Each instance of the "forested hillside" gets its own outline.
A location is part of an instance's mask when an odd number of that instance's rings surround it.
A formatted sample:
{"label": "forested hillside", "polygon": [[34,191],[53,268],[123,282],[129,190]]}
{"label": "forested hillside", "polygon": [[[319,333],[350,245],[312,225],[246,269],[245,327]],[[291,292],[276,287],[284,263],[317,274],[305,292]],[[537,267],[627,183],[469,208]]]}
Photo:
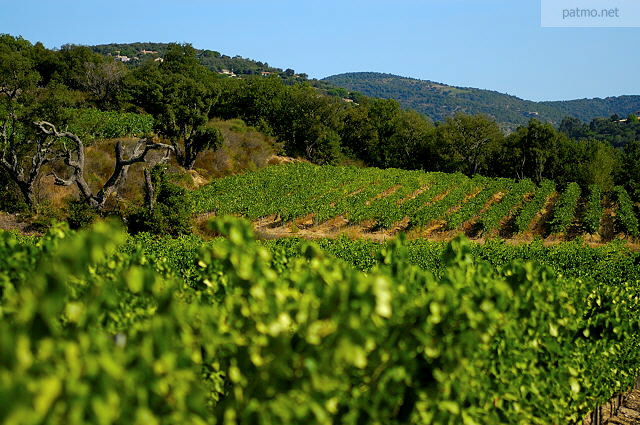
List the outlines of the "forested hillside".
{"label": "forested hillside", "polygon": [[359,72],[334,75],[322,80],[345,89],[360,92],[368,96],[398,100],[403,107],[417,110],[437,121],[441,121],[458,112],[469,114],[486,114],[495,119],[504,129],[511,129],[528,122],[532,117],[557,125],[566,116],[575,117],[585,122],[597,117],[608,117],[615,114],[623,116],[640,111],[640,96],[629,96],[611,97],[604,99],[589,99],[555,102],[533,102],[498,92],[473,88],[449,86],[445,84],[386,74],[370,72]]}
{"label": "forested hillside", "polygon": [[[300,80],[306,79],[306,74],[295,74],[295,70],[289,69],[285,70],[271,66],[267,63],[242,57],[237,55],[229,56],[216,51],[204,49],[195,49],[196,56],[201,64],[213,71],[218,72],[228,71],[228,75],[260,75],[264,73],[274,73],[289,78],[295,77]],[[97,53],[114,57],[130,65],[138,65],[148,60],[154,60],[165,56],[170,45],[169,43],[137,42],[135,43],[117,43],[89,46],[91,50]]]}

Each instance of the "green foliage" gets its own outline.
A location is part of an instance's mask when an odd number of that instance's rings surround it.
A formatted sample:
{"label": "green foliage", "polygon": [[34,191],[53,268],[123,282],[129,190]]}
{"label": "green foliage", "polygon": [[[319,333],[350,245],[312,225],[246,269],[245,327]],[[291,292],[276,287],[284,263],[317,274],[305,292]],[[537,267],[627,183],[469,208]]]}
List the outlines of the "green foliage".
{"label": "green foliage", "polygon": [[177,161],[183,168],[192,169],[197,157],[206,147],[220,146],[220,134],[212,130],[205,129],[212,108],[217,101],[218,91],[215,75],[198,63],[194,49],[188,44],[180,45],[173,43],[168,46],[164,62],[160,63],[151,62],[134,70],[128,87],[128,91],[136,104],[153,115],[155,122],[154,129],[159,135],[168,139],[174,147]]}
{"label": "green foliage", "polygon": [[509,186],[508,191],[499,202],[493,205],[479,217],[478,222],[482,227],[483,231],[487,233],[493,232],[499,229],[503,223],[505,219],[509,217],[524,201],[525,196],[535,191],[537,188],[531,180],[525,179]]}
{"label": "green foliage", "polygon": [[[10,234],[0,233],[0,392],[5,402],[0,407],[2,423],[86,424],[133,423],[177,424],[252,423],[260,424],[357,423],[407,424],[510,423],[548,424],[576,422],[593,407],[630,386],[640,368],[638,286],[634,281],[608,281],[605,286],[591,279],[564,277],[545,267],[499,256],[522,248],[495,244],[476,248],[461,238],[420,257],[442,265],[437,275],[411,264],[414,247],[399,240],[375,249],[376,264],[366,275],[307,242],[269,250],[254,241],[249,224],[225,217],[212,225],[225,238],[202,246],[199,254],[190,235],[183,241],[155,239],[146,234],[130,240],[115,226],[99,222],[88,232],[70,233],[58,226],[40,241],[21,240]],[[555,248],[557,260],[588,259],[589,249],[570,244],[565,248]],[[185,285],[170,265],[188,266],[193,285]],[[478,248],[502,263],[498,268],[472,254]],[[366,255],[366,242],[358,241],[348,255]],[[343,239],[333,242],[338,250],[352,243]],[[581,271],[594,272],[591,261]],[[612,249],[608,257],[626,254]],[[546,248],[540,246],[531,249],[541,254]]]}
{"label": "green foliage", "polygon": [[92,108],[83,108],[77,109],[67,110],[71,118],[68,129],[75,134],[84,140],[109,139],[123,137],[142,137],[148,134],[153,130],[154,122],[153,117],[148,114],[143,114],[109,111],[102,111]]}
{"label": "green foliage", "polygon": [[589,188],[589,192],[584,219],[584,224],[587,231],[592,234],[596,234],[599,232],[601,220],[604,214],[604,208],[602,204],[602,188],[598,185],[591,185]]}
{"label": "green foliage", "polygon": [[554,215],[550,224],[552,233],[557,234],[566,232],[570,225],[574,222],[576,210],[581,192],[580,186],[575,183],[571,183],[567,187],[558,200],[554,208]]}
{"label": "green foliage", "polygon": [[[530,178],[537,183],[552,178],[560,185],[575,181],[583,187],[598,183],[605,190],[623,182],[636,198],[634,185],[637,180],[633,158],[626,158],[622,174],[619,155],[606,143],[582,140],[590,135],[575,122],[567,122],[563,127],[579,134],[580,142],[571,141],[548,124],[533,119],[526,127],[516,128],[534,118],[553,123],[561,121],[557,108],[550,103],[529,102],[496,93],[371,73],[336,76],[331,81],[364,84],[363,91],[386,88],[375,95],[399,100],[375,99],[321,82],[306,82],[303,74],[271,68],[266,64],[223,55],[218,52],[194,49],[190,44],[139,43],[102,45],[93,47],[66,45],[57,51],[48,50],[41,44],[32,45],[26,40],[5,35],[0,40],[0,87],[20,90],[25,106],[22,133],[29,133],[33,118],[50,120],[60,128],[67,126],[86,139],[146,135],[151,128],[175,145],[177,162],[190,170],[201,151],[219,146],[219,138],[205,127],[210,118],[240,119],[276,138],[286,155],[303,157],[318,164],[363,162],[371,166],[490,175],[511,178]],[[639,109],[635,96],[603,100],[596,110],[628,113]],[[627,142],[638,122],[629,117],[623,132],[620,120],[593,121],[593,134],[609,134],[612,126],[624,133]],[[406,110],[408,97],[425,97],[413,110]],[[223,69],[242,74],[242,78],[227,78],[217,74]],[[134,59],[127,66],[114,60],[113,55],[125,55]],[[516,130],[505,142],[501,129]],[[435,127],[430,119],[448,121]],[[139,115],[124,113],[133,110],[147,112]],[[269,71],[269,77],[251,75]]]}
{"label": "green foliage", "polygon": [[446,164],[447,169],[455,171],[459,170],[468,175],[479,173],[485,174],[490,168],[490,161],[496,156],[504,138],[503,134],[496,122],[484,115],[467,115],[459,113],[451,117],[447,117],[442,125],[438,126],[439,142],[438,148],[441,152],[441,156]]}
{"label": "green foliage", "polygon": [[525,232],[529,229],[536,216],[541,210],[547,202],[549,198],[555,191],[556,186],[553,181],[545,180],[540,186],[539,190],[537,190],[534,197],[528,202],[525,205],[518,215],[515,224],[519,233]]}
{"label": "green foliage", "polygon": [[634,210],[634,205],[625,189],[619,185],[614,188],[618,204],[617,217],[617,221],[622,230],[629,235],[635,237],[639,236],[639,228],[638,219]]}
{"label": "green foliage", "polygon": [[608,143],[590,140],[586,141],[575,141],[561,137],[557,147],[558,151],[554,159],[552,174],[558,184],[565,185],[573,181],[577,182],[583,189],[594,184],[599,185],[605,191],[613,190],[614,179],[619,173],[622,165],[619,151]]}
{"label": "green foliage", "polygon": [[191,229],[191,212],[193,208],[191,200],[184,189],[172,183],[168,174],[163,166],[155,166],[151,173],[151,177],[154,188],[154,204],[152,209],[147,205],[138,209],[128,216],[128,223],[129,231],[133,233],[144,232],[176,236],[189,233]]}
{"label": "green foliage", "polygon": [[629,143],[625,148],[623,156],[623,166],[621,172],[621,176],[620,180],[634,201],[640,201],[640,140]]}
{"label": "green foliage", "polygon": [[47,232],[51,227],[64,220],[63,214],[59,209],[55,208],[48,202],[42,202],[44,203],[39,203],[35,209],[30,211],[28,218],[28,230],[43,233]]}
{"label": "green foliage", "polygon": [[[262,72],[272,72],[284,77],[295,79],[305,79],[303,75],[287,72],[293,70],[284,70],[272,67],[266,63],[237,56],[230,57],[219,52],[205,49],[195,49],[195,54],[200,64],[213,71],[220,72],[224,70],[231,71],[236,74],[245,76],[258,75]],[[144,43],[115,43],[100,45],[90,46],[90,49],[99,54],[113,56],[118,55],[124,55],[132,59],[130,64],[135,66],[166,55],[171,46],[169,43],[159,43],[148,42]],[[150,52],[158,52],[156,53],[143,53],[143,51]]]}
{"label": "green foliage", "polygon": [[506,148],[504,154],[511,159],[506,162],[512,167],[515,174],[520,178],[530,178],[539,183],[543,180],[543,178],[550,175],[553,169],[554,157],[562,140],[562,135],[556,131],[552,125],[540,121],[536,119],[531,119],[526,127],[524,126],[520,127],[506,139]]}
{"label": "green foliage", "polygon": [[478,193],[465,203],[461,205],[459,209],[448,215],[446,229],[451,230],[458,229],[466,222],[478,216],[480,212],[491,199],[495,195],[505,190],[512,185],[512,181],[505,179],[490,179],[484,178],[480,179],[475,177],[476,180],[483,180],[484,185]]}
{"label": "green foliage", "polygon": [[[624,184],[634,200],[638,198],[637,150],[631,142],[638,124],[637,118],[593,120],[588,129],[576,120],[565,120],[559,133],[549,122],[558,122],[556,104],[527,102],[492,92],[453,87],[380,74],[350,74],[332,77],[331,81],[365,85],[363,91],[385,88],[380,96],[400,99],[375,99],[321,82],[307,82],[292,69],[282,71],[261,63],[193,48],[190,44],[134,43],[88,47],[67,45],[53,52],[40,44],[33,45],[20,37],[0,36],[0,88],[7,94],[0,97],[0,120],[15,115],[14,123],[6,126],[18,135],[18,168],[29,174],[30,159],[34,158],[34,141],[41,138],[31,123],[42,118],[78,134],[83,139],[145,136],[153,130],[173,144],[178,163],[191,170],[200,152],[217,149],[222,145],[222,135],[207,124],[213,118],[241,119],[278,140],[284,154],[303,158],[318,164],[356,163],[374,166],[530,179],[539,184],[545,179],[554,179],[560,187],[575,181],[583,188],[596,183],[608,192],[615,184]],[[352,212],[355,220],[375,219],[378,227],[389,227],[406,216],[420,215],[420,226],[429,220],[442,219],[445,204],[470,200],[469,205],[451,212],[457,215],[446,224],[457,228],[479,211],[479,203],[492,197],[484,183],[474,186],[480,196],[457,189],[437,206],[422,208],[429,199],[422,198],[398,209],[389,204],[390,200],[401,203],[402,197],[382,197],[369,208]],[[621,114],[639,110],[634,96],[586,103]],[[39,173],[35,170],[33,179],[18,186],[27,204],[34,204],[33,183]],[[406,110],[408,96],[431,99],[418,106],[431,109]],[[105,54],[138,57],[128,67]],[[623,156],[605,141],[620,145],[620,139],[628,144]],[[224,68],[244,76],[229,79],[217,74]],[[574,104],[590,110],[583,101],[559,105],[570,108]],[[265,71],[272,73],[268,77],[251,75]],[[516,130],[505,138],[501,130]],[[571,140],[563,133],[571,133],[580,141]],[[434,126],[431,119],[446,121]],[[402,188],[414,187],[416,179]],[[361,197],[353,197],[353,203],[359,203]]]}
{"label": "green foliage", "polygon": [[197,132],[194,136],[193,143],[195,151],[201,152],[209,149],[215,151],[221,147],[224,140],[223,136],[221,132],[218,128],[212,127],[204,127]]}
{"label": "green foliage", "polygon": [[[578,140],[598,140],[607,142],[616,147],[622,148],[631,143],[640,139],[640,122],[634,113],[637,113],[637,106],[634,110],[632,106],[626,113],[634,112],[622,119],[617,114],[608,118],[595,118],[588,124],[576,119],[566,118],[562,121],[559,128],[563,132],[573,139]],[[601,114],[598,116],[610,116],[610,114]]]}
{"label": "green foliage", "polygon": [[21,193],[15,182],[10,179],[5,171],[0,168],[0,211],[3,211],[11,213],[19,212],[28,209],[28,206],[25,202],[24,198]]}
{"label": "green foliage", "polygon": [[0,391],[5,402],[0,409],[0,420],[4,423],[44,423],[48,424],[165,423],[205,424],[206,410],[200,375],[191,358],[193,352],[187,348],[188,331],[179,320],[174,299],[176,283],[162,278],[147,266],[141,256],[122,256],[115,251],[126,238],[118,229],[100,223],[90,231],[71,237],[58,227],[37,245],[17,249],[15,241],[6,234],[2,235],[2,289],[0,333],[3,343],[0,350],[3,360],[0,369]]}
{"label": "green foliage", "polygon": [[81,200],[71,200],[67,202],[66,209],[66,220],[71,229],[75,230],[87,227],[95,222],[100,217],[96,210],[85,201]]}

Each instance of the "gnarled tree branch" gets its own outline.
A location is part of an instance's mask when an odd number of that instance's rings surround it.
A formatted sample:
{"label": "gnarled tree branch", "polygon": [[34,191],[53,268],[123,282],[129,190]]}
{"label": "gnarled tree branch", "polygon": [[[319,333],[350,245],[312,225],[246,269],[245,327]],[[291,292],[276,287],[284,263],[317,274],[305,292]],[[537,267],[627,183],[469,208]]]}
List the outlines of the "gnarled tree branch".
{"label": "gnarled tree branch", "polygon": [[53,158],[52,149],[54,141],[45,134],[32,141],[26,141],[27,144],[32,145],[36,149],[32,154],[29,171],[25,172],[22,161],[18,159],[19,144],[16,140],[16,134],[18,123],[18,119],[16,115],[11,112],[4,119],[0,133],[0,142],[2,145],[2,153],[0,159],[0,165],[11,179],[16,183],[29,207],[33,207],[35,203],[34,186],[37,178],[43,166]]}
{"label": "gnarled tree branch", "polygon": [[103,208],[107,199],[117,188],[126,176],[129,166],[139,162],[145,162],[147,154],[153,150],[167,149],[167,157],[170,151],[174,151],[174,147],[166,144],[153,142],[146,139],[140,139],[136,144],[130,157],[125,159],[124,147],[121,141],[116,142],[115,155],[116,162],[112,174],[98,191],[94,194],[84,177],[85,161],[85,148],[81,139],[69,131],[58,131],[54,125],[44,121],[35,123],[43,133],[59,139],[68,138],[76,144],[72,150],[66,148],[62,158],[65,164],[71,168],[71,176],[67,179],[62,178],[53,173],[56,185],[63,186],[68,186],[75,183],[84,199],[93,207],[99,210]]}

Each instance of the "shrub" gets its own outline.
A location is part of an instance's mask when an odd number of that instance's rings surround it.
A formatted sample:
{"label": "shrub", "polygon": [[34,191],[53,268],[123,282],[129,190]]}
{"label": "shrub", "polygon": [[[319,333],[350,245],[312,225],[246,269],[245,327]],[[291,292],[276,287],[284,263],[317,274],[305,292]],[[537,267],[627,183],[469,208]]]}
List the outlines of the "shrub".
{"label": "shrub", "polygon": [[128,218],[129,231],[133,233],[144,232],[159,234],[166,234],[175,236],[189,233],[191,229],[192,202],[185,189],[178,186],[171,182],[164,166],[156,166],[152,171],[152,181],[155,188],[155,204],[152,209],[147,205],[134,211]]}
{"label": "shrub", "polygon": [[12,213],[23,211],[28,208],[20,191],[16,184],[12,181],[9,178],[4,171],[0,168],[0,211],[4,211]]}
{"label": "shrub", "polygon": [[95,209],[90,206],[87,202],[80,200],[72,200],[67,202],[66,210],[67,216],[67,222],[71,229],[77,230],[92,224],[99,216]]}
{"label": "shrub", "polygon": [[60,210],[55,208],[49,202],[43,202],[38,204],[34,212],[33,210],[28,218],[28,225],[26,230],[42,233],[48,231],[51,226],[58,222],[63,220]]}

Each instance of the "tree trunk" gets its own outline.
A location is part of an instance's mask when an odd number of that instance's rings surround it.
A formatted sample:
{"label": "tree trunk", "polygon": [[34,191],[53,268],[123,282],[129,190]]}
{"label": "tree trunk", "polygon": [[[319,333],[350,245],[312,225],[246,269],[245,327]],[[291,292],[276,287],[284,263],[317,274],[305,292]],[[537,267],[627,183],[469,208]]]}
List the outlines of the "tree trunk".
{"label": "tree trunk", "polygon": [[185,163],[184,168],[187,170],[191,170],[194,168],[195,162],[195,158],[191,158]]}
{"label": "tree trunk", "polygon": [[152,212],[155,207],[156,196],[155,191],[155,186],[153,183],[151,170],[148,168],[144,168],[145,188],[145,203],[149,211]]}
{"label": "tree trunk", "polygon": [[183,160],[185,161],[181,165],[187,170],[192,170],[195,164],[196,159],[197,155],[197,152],[194,152],[194,147],[192,141],[185,141],[185,152]]}
{"label": "tree trunk", "polygon": [[14,178],[14,181],[18,186],[29,209],[33,209],[36,203],[33,188],[33,183],[29,183],[20,181]]}

